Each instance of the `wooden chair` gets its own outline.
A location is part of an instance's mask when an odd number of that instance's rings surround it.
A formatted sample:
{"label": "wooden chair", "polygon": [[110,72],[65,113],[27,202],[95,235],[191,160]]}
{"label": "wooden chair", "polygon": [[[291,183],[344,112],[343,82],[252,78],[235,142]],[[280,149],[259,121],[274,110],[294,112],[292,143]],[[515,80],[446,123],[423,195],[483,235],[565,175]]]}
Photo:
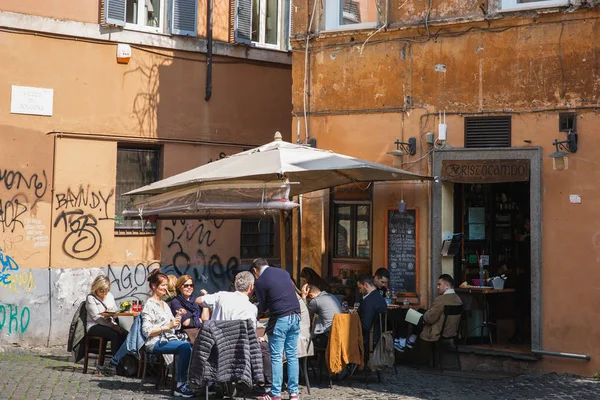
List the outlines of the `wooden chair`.
{"label": "wooden chair", "polygon": [[456,331],[452,336],[445,336],[443,335],[448,316],[462,316],[463,310],[463,304],[460,305],[446,305],[444,308],[444,317],[440,333],[440,336],[437,341],[432,341],[432,358],[433,366],[435,369],[436,357],[436,353],[438,354],[440,369],[443,374],[442,351],[442,340],[454,340],[454,348],[459,371],[461,370],[461,366],[458,348],[458,342],[460,322]]}
{"label": "wooden chair", "polygon": [[107,341],[105,338],[97,336],[91,336],[87,334],[87,328],[85,332],[84,345],[84,356],[83,373],[86,374],[88,369],[89,357],[90,354],[98,354],[97,361],[98,365],[103,365],[106,353],[106,349]]}
{"label": "wooden chair", "polygon": [[[138,378],[141,372],[141,377],[139,391],[142,391],[148,364],[158,364],[158,370],[155,387],[158,391],[160,382],[164,378],[165,387],[166,386],[169,373],[169,368],[167,368],[162,357],[162,354],[148,352],[143,347],[140,351],[140,358],[138,366]],[[174,395],[176,384],[176,375],[177,355],[173,354],[172,373],[171,395]]]}

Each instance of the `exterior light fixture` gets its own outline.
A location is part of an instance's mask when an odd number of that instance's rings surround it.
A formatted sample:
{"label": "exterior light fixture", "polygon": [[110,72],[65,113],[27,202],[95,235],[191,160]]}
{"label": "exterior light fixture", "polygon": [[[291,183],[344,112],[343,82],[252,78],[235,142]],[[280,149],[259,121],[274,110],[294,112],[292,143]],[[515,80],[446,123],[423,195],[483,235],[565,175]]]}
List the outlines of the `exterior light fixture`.
{"label": "exterior light fixture", "polygon": [[401,142],[398,138],[394,143],[396,146],[396,150],[391,151],[386,153],[388,154],[396,156],[412,155],[416,154],[416,137],[410,137],[407,142]]}
{"label": "exterior light fixture", "polygon": [[397,204],[398,210],[401,214],[402,213],[406,212],[407,207],[407,203],[403,200],[405,199],[401,199]]}
{"label": "exterior light fixture", "polygon": [[555,147],[556,151],[547,157],[553,159],[553,168],[557,170],[563,170],[568,168],[568,164],[567,157],[569,153],[576,153],[578,148],[578,134],[570,130],[567,134],[567,139],[563,141],[559,141],[555,139],[553,143],[552,143]]}

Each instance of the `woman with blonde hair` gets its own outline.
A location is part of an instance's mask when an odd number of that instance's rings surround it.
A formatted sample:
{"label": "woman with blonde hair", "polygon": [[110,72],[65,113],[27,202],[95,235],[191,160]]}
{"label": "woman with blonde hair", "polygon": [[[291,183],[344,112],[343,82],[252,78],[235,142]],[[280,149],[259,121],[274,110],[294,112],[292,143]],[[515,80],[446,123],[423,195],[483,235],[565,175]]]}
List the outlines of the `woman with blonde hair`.
{"label": "woman with blonde hair", "polygon": [[144,347],[149,352],[161,354],[177,354],[177,387],[175,391],[175,396],[186,397],[192,397],[195,393],[188,385],[188,373],[192,350],[191,342],[180,340],[175,331],[181,326],[181,316],[179,312],[174,318],[169,306],[162,299],[167,294],[168,282],[168,277],[158,269],[151,272],[148,278],[151,294],[145,304],[141,314],[142,324],[142,335],[145,339]]}
{"label": "woman with blonde hair", "polygon": [[176,287],[178,279],[177,279],[175,275],[168,275],[168,283],[166,295],[163,298],[164,301],[169,302],[173,300],[177,295],[177,291]]}
{"label": "woman with blonde hair", "polygon": [[116,354],[120,347],[126,338],[127,332],[119,326],[116,320],[111,317],[103,317],[102,313],[108,311],[117,311],[117,307],[113,296],[110,292],[110,280],[104,275],[99,275],[94,280],[91,286],[91,290],[86,299],[87,322],[86,327],[87,331],[87,335],[101,337],[106,339],[110,342],[112,354]]}

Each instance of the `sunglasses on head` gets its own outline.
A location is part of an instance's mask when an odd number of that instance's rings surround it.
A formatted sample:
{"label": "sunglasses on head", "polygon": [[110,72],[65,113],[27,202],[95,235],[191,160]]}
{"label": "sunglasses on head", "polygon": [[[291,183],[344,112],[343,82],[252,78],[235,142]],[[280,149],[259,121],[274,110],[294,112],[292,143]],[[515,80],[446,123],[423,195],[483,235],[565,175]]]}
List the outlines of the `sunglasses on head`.
{"label": "sunglasses on head", "polygon": [[192,284],[185,284],[181,286],[184,288],[192,288],[195,286]]}

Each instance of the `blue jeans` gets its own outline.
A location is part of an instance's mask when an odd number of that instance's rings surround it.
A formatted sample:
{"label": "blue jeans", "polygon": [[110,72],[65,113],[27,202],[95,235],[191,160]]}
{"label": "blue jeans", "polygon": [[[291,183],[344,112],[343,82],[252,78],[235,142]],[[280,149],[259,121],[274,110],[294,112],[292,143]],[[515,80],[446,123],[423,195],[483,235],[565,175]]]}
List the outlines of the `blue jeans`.
{"label": "blue jeans", "polygon": [[175,354],[178,356],[176,370],[178,383],[183,383],[187,382],[188,374],[192,351],[192,346],[191,342],[175,340],[161,344],[159,340],[151,351],[158,354]]}
{"label": "blue jeans", "polygon": [[272,396],[280,396],[283,382],[283,351],[285,351],[288,367],[288,392],[291,394],[299,394],[299,373],[298,350],[298,340],[300,332],[300,315],[291,315],[278,318],[275,325],[272,333],[268,336],[271,359],[272,375],[272,379],[271,392]]}

